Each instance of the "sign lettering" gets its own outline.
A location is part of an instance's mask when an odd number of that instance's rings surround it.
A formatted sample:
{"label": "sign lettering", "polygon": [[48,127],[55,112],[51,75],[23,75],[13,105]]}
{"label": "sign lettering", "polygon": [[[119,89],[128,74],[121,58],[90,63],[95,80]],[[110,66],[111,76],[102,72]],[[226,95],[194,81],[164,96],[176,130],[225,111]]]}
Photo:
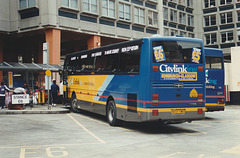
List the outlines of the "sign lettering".
{"label": "sign lettering", "polygon": [[157,62],[167,61],[166,60],[163,48],[162,46],[157,46],[159,47],[155,47],[153,48],[155,60]]}
{"label": "sign lettering", "polygon": [[29,104],[29,94],[15,94],[13,95],[12,96],[12,104]]}
{"label": "sign lettering", "polygon": [[195,48],[193,48],[192,53],[192,60],[191,61],[195,63],[199,63],[198,64],[200,63],[201,53],[201,49]]}

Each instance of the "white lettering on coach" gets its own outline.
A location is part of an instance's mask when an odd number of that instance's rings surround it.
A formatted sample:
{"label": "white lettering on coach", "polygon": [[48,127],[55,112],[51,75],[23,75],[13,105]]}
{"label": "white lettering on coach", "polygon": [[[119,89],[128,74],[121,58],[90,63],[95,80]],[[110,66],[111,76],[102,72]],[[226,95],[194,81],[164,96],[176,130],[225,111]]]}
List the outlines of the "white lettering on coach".
{"label": "white lettering on coach", "polygon": [[121,51],[123,52],[134,51],[139,49],[139,46],[137,45],[133,46],[131,46],[122,48]]}
{"label": "white lettering on coach", "polygon": [[114,50],[109,50],[104,52],[104,55],[114,54],[119,53],[119,49],[112,49]]}
{"label": "white lettering on coach", "polygon": [[165,64],[162,64],[162,66],[161,64],[159,68],[160,72],[187,72],[187,67],[186,67],[183,65],[173,65],[173,67],[169,66]]}

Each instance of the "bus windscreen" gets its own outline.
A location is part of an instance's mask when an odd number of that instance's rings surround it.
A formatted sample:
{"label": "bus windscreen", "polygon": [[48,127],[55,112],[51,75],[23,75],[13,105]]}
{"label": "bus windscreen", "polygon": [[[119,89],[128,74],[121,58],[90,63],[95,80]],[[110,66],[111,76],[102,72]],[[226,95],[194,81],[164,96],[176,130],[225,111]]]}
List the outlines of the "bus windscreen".
{"label": "bus windscreen", "polygon": [[153,41],[152,45],[153,49],[153,62],[156,63],[192,63],[201,64],[202,62],[201,53],[201,47],[200,43],[193,42],[173,41]]}
{"label": "bus windscreen", "polygon": [[206,69],[223,69],[223,65],[222,62],[223,64],[222,59],[223,61],[222,57],[208,57],[207,55],[206,60]]}

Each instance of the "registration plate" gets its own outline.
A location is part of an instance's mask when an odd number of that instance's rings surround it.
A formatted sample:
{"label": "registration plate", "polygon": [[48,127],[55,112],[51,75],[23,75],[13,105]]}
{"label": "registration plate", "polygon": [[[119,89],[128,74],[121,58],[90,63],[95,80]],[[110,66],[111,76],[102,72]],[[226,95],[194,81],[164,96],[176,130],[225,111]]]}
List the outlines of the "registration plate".
{"label": "registration plate", "polygon": [[185,114],[186,113],[186,109],[171,109],[171,114]]}

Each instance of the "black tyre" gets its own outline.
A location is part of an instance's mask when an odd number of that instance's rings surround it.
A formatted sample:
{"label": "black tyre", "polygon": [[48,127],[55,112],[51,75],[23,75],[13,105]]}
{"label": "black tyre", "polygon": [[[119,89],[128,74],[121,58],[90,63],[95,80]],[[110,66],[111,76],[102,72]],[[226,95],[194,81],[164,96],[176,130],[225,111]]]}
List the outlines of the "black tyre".
{"label": "black tyre", "polygon": [[69,109],[73,112],[77,112],[75,113],[80,112],[77,102],[76,96],[74,93],[71,98],[70,103],[71,108]]}
{"label": "black tyre", "polygon": [[113,102],[112,100],[108,102],[106,110],[107,122],[108,120],[109,125],[114,126],[118,125],[117,114],[116,106],[114,100]]}

